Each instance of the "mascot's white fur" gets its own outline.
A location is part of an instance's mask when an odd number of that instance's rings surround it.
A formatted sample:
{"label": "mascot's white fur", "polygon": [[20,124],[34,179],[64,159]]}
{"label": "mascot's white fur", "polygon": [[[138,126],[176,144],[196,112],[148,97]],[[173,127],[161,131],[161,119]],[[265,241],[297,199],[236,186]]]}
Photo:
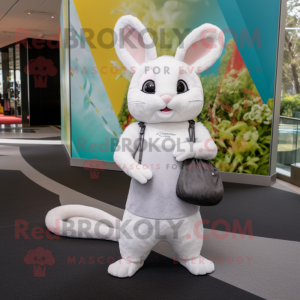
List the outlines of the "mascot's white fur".
{"label": "mascot's white fur", "polygon": [[[119,143],[114,155],[114,160],[121,169],[132,178],[128,199],[120,230],[120,220],[98,209],[79,205],[65,205],[49,211],[46,217],[46,226],[53,232],[62,236],[99,238],[119,241],[122,259],[110,265],[108,269],[109,274],[118,277],[131,277],[140,269],[151,250],[159,241],[167,241],[173,248],[177,256],[177,260],[194,275],[203,275],[214,271],[214,263],[200,256],[203,240],[203,228],[199,207],[180,200],[176,195],[176,185],[180,171],[181,161],[190,158],[213,159],[217,153],[217,148],[206,128],[200,123],[195,124],[196,143],[189,144],[188,122],[199,115],[203,107],[203,90],[198,74],[213,65],[222,53],[224,42],[223,32],[216,26],[207,23],[192,31],[178,48],[175,57],[165,56],[157,58],[155,46],[144,26],[138,19],[132,16],[123,16],[117,22],[115,28],[116,37],[115,48],[118,56],[126,68],[134,73],[128,92],[128,107],[132,116],[146,125],[144,141],[143,159],[142,164],[138,163],[138,144],[140,128],[137,122],[128,126],[120,138]],[[82,222],[89,220],[91,225],[82,234]],[[74,226],[69,230],[71,222]]]}

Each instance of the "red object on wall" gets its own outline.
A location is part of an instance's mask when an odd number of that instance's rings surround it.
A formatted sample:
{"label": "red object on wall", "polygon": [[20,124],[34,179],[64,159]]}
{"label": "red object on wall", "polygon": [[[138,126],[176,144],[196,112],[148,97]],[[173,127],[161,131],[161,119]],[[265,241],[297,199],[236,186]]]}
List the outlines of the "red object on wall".
{"label": "red object on wall", "polygon": [[[241,55],[235,43],[232,43],[234,44],[230,47],[233,47],[233,51],[231,55],[226,69],[225,74],[226,75],[233,69],[237,70],[241,70],[241,69],[246,67],[246,65],[245,65]],[[234,75],[236,77],[237,75],[238,74]]]}

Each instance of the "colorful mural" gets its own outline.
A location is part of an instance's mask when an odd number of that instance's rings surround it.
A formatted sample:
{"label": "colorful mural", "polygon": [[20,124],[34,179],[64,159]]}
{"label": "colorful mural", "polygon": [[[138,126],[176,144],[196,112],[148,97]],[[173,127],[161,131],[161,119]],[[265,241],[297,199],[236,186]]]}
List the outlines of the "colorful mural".
{"label": "colorful mural", "polygon": [[[200,0],[174,1],[156,0],[152,1],[138,0],[119,0],[107,2],[94,1],[87,7],[83,1],[70,0],[70,48],[72,157],[86,159],[97,158],[106,161],[113,161],[113,154],[118,137],[129,124],[136,121],[130,114],[127,107],[127,91],[132,75],[123,67],[116,54],[113,45],[113,29],[117,20],[123,15],[131,14],[139,18],[146,27],[155,41],[158,55],[174,55],[179,44],[190,31],[204,23],[211,23],[221,28],[225,34],[225,46],[221,58],[210,68],[200,75],[204,91],[205,106],[197,120],[203,122],[210,132],[219,149],[218,155],[214,162],[220,170],[227,172],[236,172],[250,174],[269,175],[269,166],[273,105],[280,0],[251,1],[233,0]],[[268,18],[260,17],[267,8]]]}

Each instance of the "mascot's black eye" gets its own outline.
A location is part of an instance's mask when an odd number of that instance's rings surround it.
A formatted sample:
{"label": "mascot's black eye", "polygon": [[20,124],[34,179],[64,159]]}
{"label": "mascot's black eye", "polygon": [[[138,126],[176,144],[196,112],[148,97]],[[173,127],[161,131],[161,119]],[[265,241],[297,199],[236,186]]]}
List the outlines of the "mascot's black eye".
{"label": "mascot's black eye", "polygon": [[154,94],[155,92],[155,82],[152,80],[148,80],[146,81],[145,81],[142,88],[142,92],[150,94]]}
{"label": "mascot's black eye", "polygon": [[177,92],[178,94],[187,92],[188,91],[188,87],[187,83],[183,80],[178,80],[177,85]]}

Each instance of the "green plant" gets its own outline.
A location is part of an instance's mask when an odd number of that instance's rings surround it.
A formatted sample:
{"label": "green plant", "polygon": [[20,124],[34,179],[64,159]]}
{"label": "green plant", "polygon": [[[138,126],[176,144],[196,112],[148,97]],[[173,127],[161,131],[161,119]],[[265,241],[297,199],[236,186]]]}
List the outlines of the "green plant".
{"label": "green plant", "polygon": [[300,111],[300,94],[293,95],[283,94],[282,99],[281,97],[280,115],[289,117],[293,117],[293,112],[296,111]]}
{"label": "green plant", "polygon": [[[253,82],[253,81],[238,52],[235,55],[232,51],[232,47],[228,47],[221,61],[221,72],[216,76],[209,76],[202,78],[205,98],[205,106],[198,118],[207,127],[219,150],[217,156],[212,162],[222,171],[264,175],[268,175],[269,165],[271,134],[271,129],[273,106],[273,99],[269,99],[268,103],[264,104]],[[240,69],[231,69],[231,65],[234,65],[234,60],[237,60]]]}

